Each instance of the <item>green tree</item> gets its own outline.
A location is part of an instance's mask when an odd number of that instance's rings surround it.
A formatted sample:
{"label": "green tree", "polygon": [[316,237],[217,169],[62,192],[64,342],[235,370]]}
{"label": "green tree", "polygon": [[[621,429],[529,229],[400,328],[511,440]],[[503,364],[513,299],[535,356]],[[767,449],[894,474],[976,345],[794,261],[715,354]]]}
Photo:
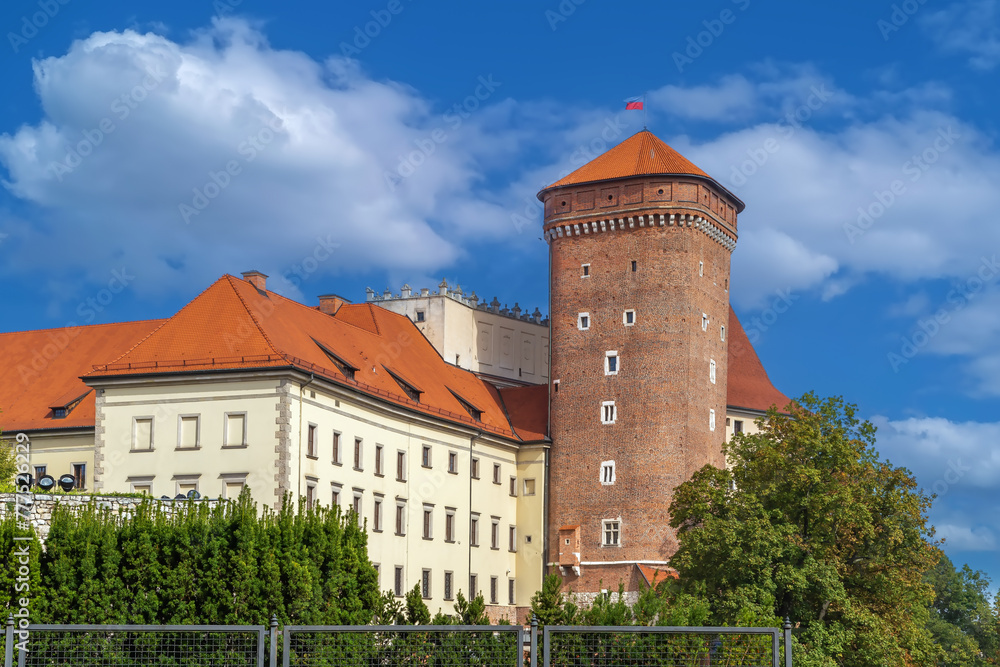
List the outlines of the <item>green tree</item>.
{"label": "green tree", "polygon": [[944,651],[940,665],[949,667],[963,665],[975,667],[1000,664],[1000,639],[998,635],[998,617],[989,600],[989,579],[984,573],[972,570],[966,565],[959,571],[946,556],[942,556],[939,562],[925,577],[935,591],[927,627]]}
{"label": "green tree", "polygon": [[0,492],[10,492],[14,491],[14,480],[17,470],[17,463],[15,451],[15,440],[11,439],[4,439],[0,430]]}
{"label": "green tree", "polygon": [[424,602],[421,593],[420,584],[416,584],[413,589],[406,594],[405,599],[405,620],[407,625],[429,625],[431,620],[431,616],[428,608]]}
{"label": "green tree", "polygon": [[789,415],[771,408],[756,434],[737,434],[725,448],[727,470],[706,466],[677,488],[670,510],[672,526],[677,529],[680,546],[671,561],[686,586],[703,590],[715,623],[741,624],[751,618],[770,626],[786,615],[798,623],[796,665],[894,666],[935,664],[940,652],[926,626],[933,589],[922,577],[940,557],[926,515],[932,500],[918,490],[911,473],[880,459],[875,449],[875,427],[856,418],[856,408],[837,397],[823,400],[810,393],[788,406]]}

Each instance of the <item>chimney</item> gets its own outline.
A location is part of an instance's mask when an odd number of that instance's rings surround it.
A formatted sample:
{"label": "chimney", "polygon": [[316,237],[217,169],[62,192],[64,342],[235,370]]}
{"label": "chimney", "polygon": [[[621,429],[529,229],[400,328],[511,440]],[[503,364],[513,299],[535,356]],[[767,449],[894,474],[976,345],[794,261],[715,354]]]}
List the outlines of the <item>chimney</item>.
{"label": "chimney", "polygon": [[319,310],[324,313],[332,316],[336,314],[343,305],[352,303],[348,300],[335,294],[319,295]]}
{"label": "chimney", "polygon": [[401,290],[400,294],[402,298],[410,298],[412,290],[409,284],[404,284]]}
{"label": "chimney", "polygon": [[266,290],[266,280],[268,276],[259,271],[253,270],[254,271],[243,272],[242,275],[243,279],[252,284],[257,289],[261,291]]}

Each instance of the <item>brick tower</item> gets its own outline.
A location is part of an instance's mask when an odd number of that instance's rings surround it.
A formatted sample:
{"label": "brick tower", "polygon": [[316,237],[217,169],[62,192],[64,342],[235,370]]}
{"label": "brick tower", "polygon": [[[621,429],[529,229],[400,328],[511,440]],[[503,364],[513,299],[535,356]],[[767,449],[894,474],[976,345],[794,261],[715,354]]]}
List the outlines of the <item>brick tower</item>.
{"label": "brick tower", "polygon": [[654,570],[664,567],[678,546],[667,515],[674,488],[707,463],[723,466],[721,447],[725,434],[730,257],[737,240],[737,214],[745,208],[740,199],[645,129],[537,194],[544,203],[544,237],[550,247],[551,343],[550,433],[552,440],[549,481],[548,537],[549,571],[559,571],[566,586],[583,593],[616,588],[621,580],[631,592]]}

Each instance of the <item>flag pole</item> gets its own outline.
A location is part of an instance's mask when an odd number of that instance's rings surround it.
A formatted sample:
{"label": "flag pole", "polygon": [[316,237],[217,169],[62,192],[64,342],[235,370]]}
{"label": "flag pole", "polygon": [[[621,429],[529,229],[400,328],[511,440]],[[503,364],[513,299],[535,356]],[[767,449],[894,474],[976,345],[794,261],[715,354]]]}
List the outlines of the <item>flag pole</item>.
{"label": "flag pole", "polygon": [[643,98],[644,125],[644,130],[647,130],[647,121],[646,123],[647,118],[646,113],[647,115],[646,106],[646,96],[648,91],[644,91]]}

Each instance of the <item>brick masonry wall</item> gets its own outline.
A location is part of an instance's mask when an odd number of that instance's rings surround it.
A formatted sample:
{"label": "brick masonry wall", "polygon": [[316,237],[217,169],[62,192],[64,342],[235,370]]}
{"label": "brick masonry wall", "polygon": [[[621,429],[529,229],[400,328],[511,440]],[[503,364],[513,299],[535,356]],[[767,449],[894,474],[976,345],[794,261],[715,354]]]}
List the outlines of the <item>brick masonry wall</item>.
{"label": "brick masonry wall", "polygon": [[[60,504],[74,511],[81,510],[93,501],[99,508],[107,510],[115,514],[126,514],[134,510],[144,499],[139,497],[91,495],[64,495],[33,493],[31,497],[31,505],[29,519],[37,534],[44,543],[51,527],[52,512]],[[16,493],[0,493],[0,517],[5,517],[14,511]],[[177,503],[185,503],[190,501],[167,501],[159,500],[169,515]],[[215,504],[218,500],[202,499],[196,502]],[[22,507],[24,503],[22,495]]]}
{"label": "brick masonry wall", "polygon": [[[730,251],[692,226],[634,226],[627,228],[551,239],[552,379],[560,383],[551,395],[550,562],[559,559],[558,528],[580,525],[580,562],[667,561],[678,546],[667,515],[673,489],[705,464],[724,465],[721,449],[725,434],[727,351],[719,328],[728,323]],[[546,228],[625,216],[687,214],[708,218],[735,240],[735,212],[724,193],[700,184],[676,182],[665,187],[663,178],[615,182],[614,187],[579,186],[546,194]],[[578,593],[617,588],[619,580],[635,591],[640,583],[633,565],[581,566],[581,577],[564,571],[564,583]],[[602,520],[621,518],[621,546],[601,547]],[[601,402],[614,400],[618,416],[614,425],[601,424]],[[609,459],[616,462],[615,484],[601,485],[600,465]],[[605,375],[605,352],[618,351],[619,374]],[[578,313],[589,312],[590,330],[578,330]],[[635,326],[623,325],[624,310],[635,309]],[[611,202],[615,205],[595,210],[589,192],[598,192],[597,203]],[[716,361],[716,383],[709,382],[710,360]],[[709,413],[715,409],[716,430],[709,430]],[[582,264],[590,264],[590,277],[582,278]],[[706,332],[702,330],[702,313],[710,318]],[[699,275],[699,262],[704,262],[704,275]]]}

